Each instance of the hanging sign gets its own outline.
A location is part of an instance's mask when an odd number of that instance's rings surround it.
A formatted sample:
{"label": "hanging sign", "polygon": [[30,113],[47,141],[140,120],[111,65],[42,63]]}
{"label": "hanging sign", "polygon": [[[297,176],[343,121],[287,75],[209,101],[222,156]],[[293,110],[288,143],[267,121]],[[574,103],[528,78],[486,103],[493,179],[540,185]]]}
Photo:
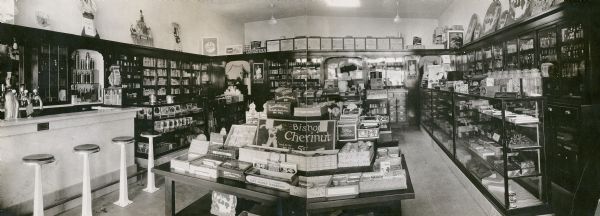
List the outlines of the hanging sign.
{"label": "hanging sign", "polygon": [[305,151],[328,150],[332,150],[335,148],[336,132],[335,120],[311,121],[301,121],[270,119],[260,119],[259,122],[255,145],[259,147]]}

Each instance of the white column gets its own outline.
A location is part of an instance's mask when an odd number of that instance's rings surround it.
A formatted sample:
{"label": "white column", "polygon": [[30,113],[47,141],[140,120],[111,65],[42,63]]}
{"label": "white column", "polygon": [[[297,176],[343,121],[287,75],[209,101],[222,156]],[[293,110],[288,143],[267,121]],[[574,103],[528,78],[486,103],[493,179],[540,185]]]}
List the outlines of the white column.
{"label": "white column", "polygon": [[152,193],[153,193],[160,189],[155,187],[155,176],[152,172],[152,168],[154,167],[154,159],[153,142],[153,138],[155,137],[149,136],[148,139],[149,139],[148,150],[148,155],[147,160],[148,158],[147,173],[147,186],[144,190],[145,192]]}
{"label": "white column", "polygon": [[91,190],[90,174],[89,161],[89,157],[90,153],[88,152],[82,152],[83,160],[83,179],[82,186],[83,184],[82,195],[82,211],[81,215],[84,216],[92,216]]}
{"label": "white column", "polygon": [[113,204],[120,206],[120,207],[124,207],[132,203],[132,201],[128,199],[128,192],[126,162],[126,148],[125,143],[118,143],[121,147],[121,151],[120,170],[120,174],[119,195],[119,200]]}
{"label": "white column", "polygon": [[42,187],[41,174],[42,176],[41,169],[41,165],[37,163],[34,163],[35,170],[34,201],[33,216],[42,216],[44,215],[43,194]]}

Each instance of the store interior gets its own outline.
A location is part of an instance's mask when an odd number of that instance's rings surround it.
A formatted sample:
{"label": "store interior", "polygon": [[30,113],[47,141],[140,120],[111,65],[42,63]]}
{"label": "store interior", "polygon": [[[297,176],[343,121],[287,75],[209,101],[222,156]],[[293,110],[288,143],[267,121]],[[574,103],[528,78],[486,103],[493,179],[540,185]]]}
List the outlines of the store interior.
{"label": "store interior", "polygon": [[145,0],[0,0],[0,216],[37,215],[429,215],[554,215],[559,216],[600,215],[600,147],[596,145],[600,132],[600,42],[600,21],[593,18],[600,9],[598,1],[538,0],[217,0],[153,1]]}

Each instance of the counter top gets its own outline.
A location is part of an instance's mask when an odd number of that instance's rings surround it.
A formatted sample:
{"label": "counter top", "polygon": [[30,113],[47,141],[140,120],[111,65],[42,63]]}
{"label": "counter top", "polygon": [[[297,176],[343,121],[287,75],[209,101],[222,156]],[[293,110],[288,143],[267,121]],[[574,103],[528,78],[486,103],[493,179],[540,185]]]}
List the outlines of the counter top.
{"label": "counter top", "polygon": [[[48,109],[66,107],[82,106],[91,105],[101,105],[104,103],[100,102],[80,102],[82,103],[69,104],[51,105],[44,106],[44,109]],[[26,109],[26,107],[20,107],[19,110],[21,111],[25,111]],[[34,110],[38,110],[41,108],[38,106],[33,107]],[[5,111],[4,108],[0,108],[0,112],[4,112]]]}
{"label": "counter top", "polygon": [[[0,137],[16,135],[26,133],[32,133],[40,131],[54,130],[71,127],[75,127],[92,124],[99,124],[104,122],[108,122],[126,118],[135,118],[137,112],[141,108],[104,108],[88,111],[76,112],[52,115],[43,116],[28,118],[21,118],[13,120],[0,120]],[[37,124],[48,124],[41,127]]]}

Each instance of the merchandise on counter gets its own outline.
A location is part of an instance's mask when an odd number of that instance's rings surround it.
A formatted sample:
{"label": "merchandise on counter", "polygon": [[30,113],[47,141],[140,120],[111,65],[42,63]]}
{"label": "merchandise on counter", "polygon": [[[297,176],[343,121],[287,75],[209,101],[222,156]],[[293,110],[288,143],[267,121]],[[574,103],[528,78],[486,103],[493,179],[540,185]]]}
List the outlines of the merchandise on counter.
{"label": "merchandise on counter", "polygon": [[266,104],[266,111],[265,111],[268,118],[281,118],[283,119],[291,117],[294,112],[293,113],[294,106],[293,108],[292,102],[284,102],[268,101]]}
{"label": "merchandise on counter", "polygon": [[363,173],[351,173],[349,174],[337,174],[332,176],[330,185],[327,188],[327,197],[340,197],[338,198],[354,197],[359,194],[359,184],[362,174]]}
{"label": "merchandise on counter", "polygon": [[266,160],[286,161],[286,154],[278,151],[276,151],[265,149],[248,146],[246,146],[239,149],[239,158],[238,160],[250,163],[254,163],[256,159],[257,160],[261,160],[268,161]]}
{"label": "merchandise on counter", "polygon": [[295,151],[292,153],[287,154],[287,162],[297,164],[298,170],[303,171],[310,171],[329,170],[333,170],[338,168],[337,150],[329,152],[309,153],[304,153]]}
{"label": "merchandise on counter", "polygon": [[208,151],[208,155],[211,155],[228,159],[236,159],[238,156],[238,152],[239,148],[234,146],[230,146],[222,145],[216,144],[218,145],[210,145]]}
{"label": "merchandise on counter", "polygon": [[338,121],[338,141],[356,141],[358,136],[357,135],[357,125],[355,124],[344,123],[340,124]]}
{"label": "merchandise on counter", "polygon": [[331,180],[332,176],[330,174],[325,176],[317,176],[311,177],[299,176],[298,186],[292,186],[290,189],[290,195],[307,198],[311,199],[314,198],[323,198],[327,196],[327,186],[331,184]]}
{"label": "merchandise on counter", "polygon": [[216,181],[218,177],[218,172],[217,168],[220,164],[224,162],[225,161],[221,158],[213,156],[206,155],[201,157],[200,158],[190,162],[189,170],[189,174],[190,173],[203,178],[207,178],[210,180]]}
{"label": "merchandise on counter", "polygon": [[296,98],[294,92],[289,88],[285,88],[282,87],[275,89],[275,101],[278,102],[295,102],[296,100]]}
{"label": "merchandise on counter", "polygon": [[370,166],[372,159],[374,155],[374,147],[373,142],[369,141],[365,142],[363,141],[359,141],[354,143],[346,143],[340,150],[338,154],[338,167],[353,167]]}
{"label": "merchandise on counter", "polygon": [[364,139],[362,140],[367,139],[371,140],[374,139],[378,139],[379,137],[379,128],[366,128],[368,129],[359,128],[357,131],[357,137],[359,140]]}
{"label": "merchandise on counter", "polygon": [[387,99],[388,94],[387,91],[388,90],[378,90],[370,89],[372,90],[367,90],[367,100],[372,99]]}
{"label": "merchandise on counter", "polygon": [[284,191],[289,191],[291,186],[292,185],[296,185],[298,181],[298,176],[294,175],[290,178],[280,178],[261,174],[264,170],[252,167],[246,171],[246,181],[249,183],[264,187],[271,188]]}
{"label": "merchandise on counter", "polygon": [[221,164],[217,169],[219,173],[219,177],[230,179],[243,182],[245,181],[245,173],[252,165],[251,163],[235,160],[230,160]]}
{"label": "merchandise on counter", "polygon": [[360,193],[380,191],[394,190],[403,189],[407,189],[407,183],[406,174],[405,170],[401,169],[402,170],[393,170],[387,173],[375,172],[368,172],[362,173],[359,184],[359,191]]}
{"label": "merchandise on counter", "polygon": [[170,160],[170,168],[180,172],[189,172],[190,168],[190,162],[198,159],[202,156],[200,155],[189,154],[185,154],[174,158]]}
{"label": "merchandise on counter", "polygon": [[309,107],[295,107],[294,110],[294,116],[297,117],[321,117],[327,114],[328,112],[327,106],[322,105],[318,104],[320,105]]}
{"label": "merchandise on counter", "polygon": [[[232,125],[229,133],[226,140],[225,141],[225,146],[227,146],[242,147],[247,145],[251,145],[252,143],[255,139],[255,135],[257,130],[257,126],[253,125]],[[258,125],[258,120],[257,123]]]}

